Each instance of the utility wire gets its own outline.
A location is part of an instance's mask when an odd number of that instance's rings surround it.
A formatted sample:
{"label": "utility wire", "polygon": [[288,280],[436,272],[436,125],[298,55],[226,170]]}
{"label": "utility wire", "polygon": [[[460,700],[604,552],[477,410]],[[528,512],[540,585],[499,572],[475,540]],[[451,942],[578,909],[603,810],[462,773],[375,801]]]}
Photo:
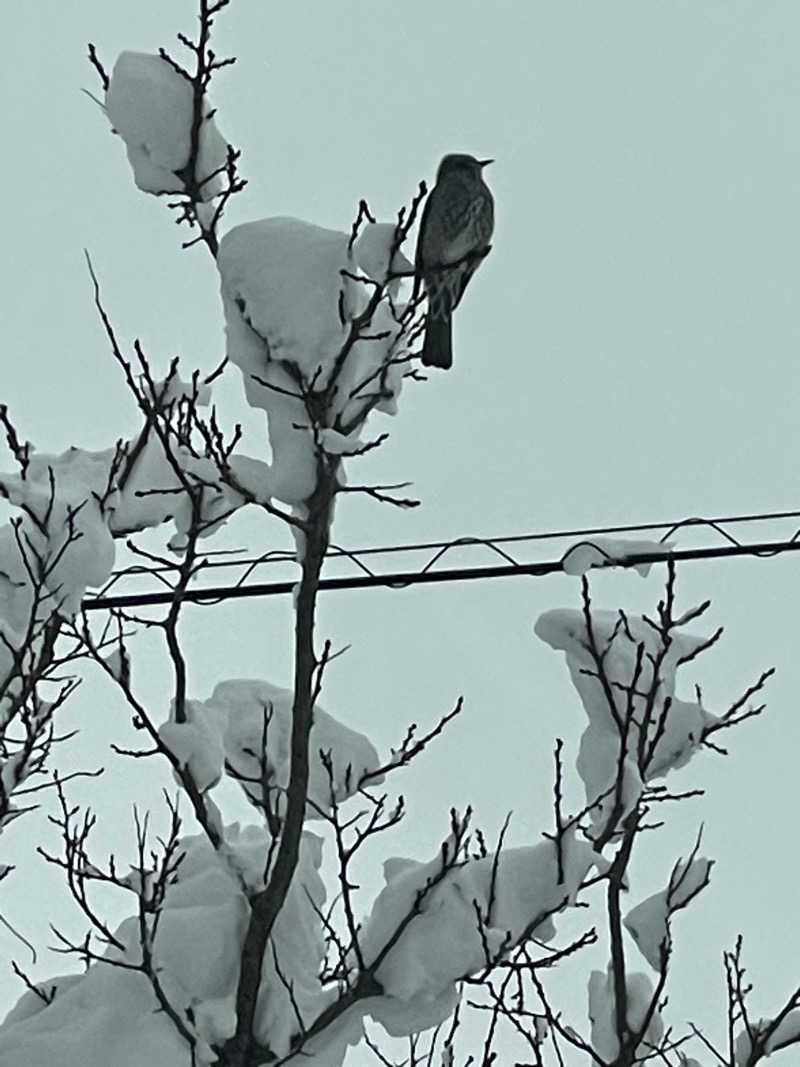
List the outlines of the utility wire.
{"label": "utility wire", "polygon": [[[485,545],[492,546],[549,540],[662,530],[666,531],[660,540],[665,540],[681,529],[703,526],[714,529],[733,544],[740,543],[723,529],[725,525],[791,519],[800,519],[800,510],[752,513],[706,518],[699,516],[667,521],[554,530],[513,535],[489,536],[468,536],[448,541],[433,541],[349,549],[332,545],[325,559],[347,558],[436,550]],[[239,567],[251,567],[296,561],[295,552],[275,550],[256,557],[235,557],[236,549],[209,553],[203,569]],[[112,573],[114,577],[125,577],[137,573],[157,574],[174,570],[172,566],[123,568]]]}
{"label": "utility wire", "polygon": [[[556,560],[528,563],[513,563],[503,566],[430,570],[376,574],[369,573],[351,577],[321,578],[318,588],[325,590],[378,587],[403,588],[418,584],[510,577],[522,575],[536,577],[565,571],[563,558]],[[800,550],[800,529],[791,540],[743,544],[739,543],[688,549],[667,548],[610,558],[603,566],[616,566],[626,568],[672,560],[676,562],[717,558],[751,556],[762,558]],[[293,581],[233,586],[210,587],[185,591],[181,596],[181,601],[198,603],[215,602],[246,597],[278,595],[292,592],[297,584]],[[172,603],[175,595],[171,592],[105,596],[84,599],[83,607],[85,611]],[[794,517],[794,513],[780,513],[780,517]],[[629,527],[625,530],[642,529],[646,527]]]}
{"label": "utility wire", "polygon": [[[457,549],[484,547],[515,567],[520,563],[500,546],[547,540],[588,538],[592,536],[663,530],[660,541],[665,542],[679,530],[702,526],[712,530],[730,544],[737,545],[742,543],[724,527],[732,525],[800,518],[800,510],[751,513],[709,518],[695,516],[673,521],[588,527],[492,537],[467,536],[447,541],[434,541],[350,549],[331,545],[325,560],[348,559],[366,575],[372,576],[375,572],[364,562],[364,557],[430,551],[435,552],[420,570],[428,571],[447,554]],[[258,568],[267,565],[297,563],[295,551],[271,550],[256,557],[242,556],[239,549],[208,551],[203,560],[203,570],[207,573],[213,569],[237,567],[240,572],[238,579],[219,590],[219,598],[223,597],[224,590],[241,587]],[[171,583],[163,576],[175,573],[175,565],[169,561],[159,565],[152,557],[147,565],[137,564],[114,570],[108,581],[98,592],[92,602],[102,599],[105,604],[112,589],[126,579],[141,575],[159,580],[166,589],[168,599],[172,598]],[[800,536],[800,529],[791,537],[791,541]]]}

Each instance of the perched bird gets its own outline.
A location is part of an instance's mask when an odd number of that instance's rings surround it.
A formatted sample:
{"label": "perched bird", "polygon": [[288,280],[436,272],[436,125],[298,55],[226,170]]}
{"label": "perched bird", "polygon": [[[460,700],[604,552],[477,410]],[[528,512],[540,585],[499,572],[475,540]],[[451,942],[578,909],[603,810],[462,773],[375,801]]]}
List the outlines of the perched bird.
{"label": "perched bird", "polygon": [[423,281],[427,292],[428,304],[422,359],[424,365],[446,369],[452,366],[452,341],[451,318],[474,271],[489,251],[494,222],[494,203],[492,195],[480,172],[491,160],[478,160],[467,154],[448,154],[442,160],[438,169],[436,183],[427,199],[420,223],[415,266],[415,289]]}

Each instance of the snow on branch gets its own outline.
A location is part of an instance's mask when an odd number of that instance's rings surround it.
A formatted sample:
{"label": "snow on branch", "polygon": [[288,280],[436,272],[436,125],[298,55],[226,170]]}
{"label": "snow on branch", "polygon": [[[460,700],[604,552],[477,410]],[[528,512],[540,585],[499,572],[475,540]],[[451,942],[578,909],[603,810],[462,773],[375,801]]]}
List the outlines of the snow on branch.
{"label": "snow on branch", "polygon": [[[255,826],[224,828],[228,856],[222,859],[204,837],[181,837],[177,808],[171,803],[171,829],[155,851],[149,844],[147,820],[137,820],[138,862],[125,874],[111,860],[104,867],[93,862],[87,845],[94,818],[87,813],[81,817],[64,803],[60,821],[65,843],[64,857],[46,857],[66,870],[75,899],[90,922],[90,932],[79,942],[57,933],[63,951],[81,957],[89,966],[85,974],[53,979],[47,1004],[35,989],[23,996],[4,1024],[0,1063],[45,1063],[53,1030],[58,1031],[62,1063],[84,1062],[89,1049],[102,1047],[106,1067],[122,1067],[144,1056],[151,1063],[209,1065],[217,1061],[214,1049],[231,1032],[237,968],[247,910],[246,891],[264,884],[263,860],[268,843],[265,831]],[[320,841],[310,834],[304,837],[296,880],[274,932],[272,957],[265,961],[259,1005],[260,1034],[277,1052],[286,1051],[296,1026],[293,1004],[308,1016],[318,1013],[330,999],[315,980],[324,947],[312,907],[320,908],[326,895],[318,871],[321,860]],[[136,913],[112,931],[91,901],[93,885],[113,886],[137,900]],[[80,1028],[69,1024],[79,1016]]]}
{"label": "snow on branch", "polygon": [[671,951],[670,921],[675,912],[685,907],[708,885],[713,861],[697,855],[700,837],[688,860],[679,860],[673,868],[666,888],[648,897],[628,912],[624,920],[625,927],[630,932],[642,954],[653,969],[659,974],[664,964],[665,955]]}
{"label": "snow on branch", "polygon": [[361,439],[366,418],[374,408],[393,415],[408,366],[414,333],[413,307],[399,300],[400,279],[414,270],[399,248],[408,224],[364,223],[355,237],[296,219],[278,218],[243,224],[228,232],[221,242],[218,259],[226,323],[228,358],[242,370],[248,403],[266,411],[273,460],[272,475],[275,496],[293,505],[306,500],[315,488],[319,456],[341,457],[360,454],[372,446]]}
{"label": "snow on branch", "polygon": [[198,198],[204,202],[218,194],[222,185],[219,174],[226,161],[227,144],[218,131],[213,118],[206,117],[199,124],[195,177],[186,171],[192,148],[194,104],[191,82],[162,56],[124,51],[114,65],[106,94],[106,111],[114,132],[123,139],[137,186],[144,191],[157,195],[187,191],[187,179],[194,180]]}
{"label": "snow on branch", "polygon": [[[285,794],[288,783],[293,693],[264,681],[254,680],[231,680],[219,682],[206,702],[191,701],[186,720],[182,724],[172,720],[159,728],[160,737],[183,764],[195,767],[195,779],[204,783],[203,791],[216,784],[223,771],[240,784],[248,798],[256,807],[280,820],[285,817]],[[339,803],[355,792],[364,776],[380,783],[378,754],[365,736],[339,722],[316,704],[308,748],[312,756],[307,795],[307,818],[322,818],[332,803]]]}
{"label": "snow on branch", "polygon": [[[762,689],[772,671],[767,671],[720,716],[706,710],[698,687],[691,701],[677,696],[677,673],[718,642],[721,629],[706,637],[685,632],[684,628],[703,616],[710,604],[706,602],[677,613],[675,563],[669,562],[664,594],[652,616],[600,610],[593,605],[586,576],[582,578],[582,609],[546,611],[536,623],[535,633],[553,648],[565,653],[568,669],[589,720],[579,746],[575,767],[585,786],[586,808],[576,817],[598,855],[613,849],[613,856],[599,865],[594,884],[605,884],[610,960],[606,971],[593,971],[588,986],[590,1034],[583,1036],[552,1008],[543,980],[531,975],[555,1050],[564,1043],[589,1055],[598,1064],[623,1064],[653,1055],[667,1063],[692,1063],[680,1049],[694,1036],[706,1040],[697,1029],[675,1038],[664,1022],[663,1011],[673,945],[671,923],[675,913],[688,905],[708,885],[713,861],[699,855],[700,835],[687,859],[675,862],[666,887],[622,914],[623,895],[630,891],[630,860],[642,833],[657,830],[662,823],[647,821],[653,805],[702,795],[697,788],[676,792],[654,781],[686,766],[702,746],[720,750],[708,737],[760,714],[764,706],[752,707],[747,701]],[[564,795],[563,742],[556,747],[556,828],[573,824],[562,813]],[[738,961],[728,959],[729,995],[738,1007],[730,1012],[730,1034],[742,1016],[744,994],[736,980]],[[655,974],[655,979],[631,969],[624,932],[628,932]],[[495,1008],[513,1020],[519,1013],[504,997],[495,997]],[[761,1030],[763,1054],[771,1037]],[[785,1009],[789,1015],[798,1004],[790,998]],[[730,1058],[719,1061],[734,1064],[732,1044]]]}
{"label": "snow on branch", "polygon": [[[366,962],[381,961],[374,973],[386,994],[402,1002],[431,1002],[443,997],[451,1002],[457,981],[480,970],[523,938],[534,936],[545,941],[555,936],[554,916],[576,899],[576,894],[596,858],[589,843],[579,841],[571,830],[562,843],[564,870],[560,881],[555,844],[549,841],[453,863],[445,877],[440,877],[447,852],[426,863],[390,860],[383,864],[387,885],[377,897],[363,931],[360,945]],[[396,935],[404,916],[416,914],[416,918]],[[475,906],[480,909],[483,924],[476,923]],[[447,847],[454,856],[458,837]],[[399,1007],[394,1009],[397,1026]]]}
{"label": "snow on branch", "polygon": [[236,62],[233,58],[219,58],[209,44],[215,14],[227,5],[228,0],[201,0],[198,39],[178,33],[178,41],[192,56],[193,68],[187,68],[163,47],[158,54],[123,52],[118,58],[109,78],[99,59],[94,45],[89,44],[89,60],[100,77],[106,97],[102,106],[115,133],[122,137],[138,188],[155,195],[181,194],[181,199],[168,205],[178,211],[176,222],[200,229],[199,236],[185,243],[186,248],[202,240],[214,256],[218,248],[217,229],[229,199],[247,184],[236,171],[240,153],[227,143],[216,127],[215,110],[207,94],[214,73]]}
{"label": "snow on branch", "polygon": [[674,599],[675,567],[669,563],[665,597],[657,606],[656,618],[596,609],[591,604],[588,582],[583,576],[583,610],[555,609],[542,614],[535,625],[535,633],[550,646],[565,653],[568,668],[589,720],[582,737],[576,766],[584,784],[600,844],[610,839],[620,821],[635,808],[650,782],[686,765],[702,746],[715,747],[707,739],[716,732],[761,712],[762,707],[743,710],[744,701],[761,689],[772,671],[765,672],[756,684],[721,717],[704,708],[701,693],[696,688],[694,701],[676,696],[676,672],[718,641],[721,629],[707,637],[685,633],[683,626],[699,618],[709,606],[707,602],[676,617]]}
{"label": "snow on branch", "polygon": [[[74,621],[87,590],[101,588],[109,581],[116,555],[115,541],[122,536],[173,520],[177,531],[168,546],[182,558],[176,565],[175,599],[164,625],[177,676],[184,670],[175,637],[181,594],[204,565],[197,552],[197,539],[211,535],[240,507],[251,502],[282,516],[270,503],[267,465],[233,451],[239,436],[226,440],[213,412],[205,419],[200,411],[209,401],[209,387],[195,373],[188,382],[181,380],[174,360],[165,379],[157,380],[139,343],[135,345],[136,366],[123,356],[109,318],[101,302],[98,282],[90,264],[96,304],[114,354],[145,421],[137,438],[95,453],[72,447],[60,455],[40,454],[21,439],[5,406],[0,409],[0,419],[16,471],[0,475],[0,494],[17,514],[0,531],[0,727],[5,741],[0,762],[0,826],[26,809],[11,801],[43,788],[25,781],[45,771],[53,735],[53,715],[78,684],[63,669],[90,655],[129,690],[130,660],[122,631],[96,639]],[[177,685],[176,706],[183,706],[185,685]],[[201,791],[194,787],[194,806],[202,814]],[[59,637],[75,639],[72,646],[57,644]]]}
{"label": "snow on branch", "polygon": [[51,783],[35,782],[45,774],[54,739],[53,717],[79,683],[71,673],[80,654],[76,648],[57,649],[56,644],[64,619],[75,615],[87,586],[106,581],[114,558],[113,540],[107,526],[114,495],[113,484],[123,453],[120,445],[99,454],[72,449],[60,456],[37,455],[29,444],[22,445],[6,411],[1,412],[9,445],[19,468],[17,473],[0,474],[0,494],[16,512],[9,524],[0,528],[0,828],[31,807],[29,798]]}

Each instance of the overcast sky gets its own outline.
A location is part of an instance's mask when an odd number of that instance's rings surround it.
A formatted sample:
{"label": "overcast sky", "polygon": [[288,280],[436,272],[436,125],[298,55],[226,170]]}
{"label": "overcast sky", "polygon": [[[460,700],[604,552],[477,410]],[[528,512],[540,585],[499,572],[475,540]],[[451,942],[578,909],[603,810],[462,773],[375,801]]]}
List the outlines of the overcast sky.
{"label": "overcast sky", "polygon": [[[241,150],[247,189],[231,209],[229,223],[285,213],[348,230],[362,196],[381,219],[392,219],[446,152],[465,151],[497,160],[485,173],[497,199],[495,245],[454,319],[454,370],[405,387],[398,417],[375,423],[392,434],[385,448],[350,468],[353,481],[410,481],[423,506],[408,513],[349,498],[339,505],[333,540],[350,547],[797,508],[796,481],[800,248],[798,212],[800,8],[791,0],[610,0],[604,3],[457,0],[280,4],[235,0],[219,18],[215,46],[239,61],[217,78],[212,95],[222,133]],[[153,51],[193,28],[194,0],[49,1],[5,11],[2,306],[0,399],[39,451],[105,447],[137,430],[136,413],[98,325],[82,253],[89,249],[121,339],[139,337],[159,370],[177,353],[186,368],[212,369],[225,351],[215,266],[202,247],[186,252],[165,204],[134,189],[122,144],[82,88],[100,91],[84,54],[91,39],[109,69],[121,49]],[[552,744],[558,734],[575,750],[585,720],[561,658],[531,633],[539,612],[578,604],[578,582],[562,576],[323,595],[319,634],[353,647],[330,670],[322,704],[387,749],[412,721],[430,724],[464,694],[464,716],[400,784],[411,810],[388,853],[429,857],[446,831],[449,807],[470,803],[490,836],[513,808],[511,842],[534,841],[550,824]],[[723,622],[724,640],[683,682],[701,681],[710,711],[722,711],[766,666],[777,665],[766,715],[730,737],[730,757],[699,756],[675,784],[707,784],[708,797],[674,812],[669,829],[643,843],[631,902],[660,885],[703,821],[706,854],[717,858],[711,888],[677,923],[671,1021],[694,1018],[723,1040],[721,951],[742,931],[756,1015],[774,1010],[798,979],[796,786],[799,749],[796,556],[687,564],[678,569],[683,604],[711,597],[708,631]],[[285,597],[186,612],[192,696],[205,697],[222,677],[257,677],[289,683],[290,603]],[[84,731],[63,753],[62,767],[110,766],[102,780],[75,784],[74,798],[92,803],[103,820],[98,850],[124,849],[132,802],[157,806],[159,777],[109,760],[108,743],[133,744],[126,709],[92,673],[63,721]],[[83,929],[29,845],[56,840],[42,818],[28,816],[5,834],[3,859],[21,866],[0,888],[0,909],[31,941],[49,945],[48,920]],[[617,572],[595,581],[598,605],[638,610],[656,603],[663,572],[647,580]],[[146,638],[133,670],[153,708],[167,712],[170,673],[153,637]],[[289,547],[282,529],[244,520],[220,537],[219,546]],[[262,424],[242,410],[241,385],[231,373],[219,397],[227,417],[247,421],[251,453],[264,446]],[[585,1003],[585,977],[578,966],[569,985],[576,1024]],[[20,986],[0,965],[0,1014],[15,1001]],[[0,955],[26,960],[19,943],[0,929]],[[40,977],[66,968],[47,954],[31,972]],[[791,534],[791,524],[760,528],[758,540]],[[554,558],[564,546],[540,545],[537,558]],[[478,553],[456,558],[478,565],[495,561]]]}

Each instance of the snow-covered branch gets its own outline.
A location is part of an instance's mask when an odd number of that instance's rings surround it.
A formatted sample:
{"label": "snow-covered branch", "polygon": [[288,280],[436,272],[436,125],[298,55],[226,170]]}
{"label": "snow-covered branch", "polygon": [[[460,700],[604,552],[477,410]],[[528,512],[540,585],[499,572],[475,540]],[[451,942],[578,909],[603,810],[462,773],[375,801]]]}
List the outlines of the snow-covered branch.
{"label": "snow-covered branch", "polygon": [[199,236],[184,243],[185,248],[202,241],[214,257],[219,249],[218,228],[230,198],[243,190],[247,182],[238,175],[239,152],[222,137],[215,124],[215,110],[209,99],[209,86],[215,73],[235,62],[234,58],[219,58],[209,45],[215,15],[229,4],[229,0],[200,0],[198,39],[179,32],[178,40],[193,59],[193,70],[185,66],[163,47],[157,55],[124,51],[117,60],[109,78],[101,64],[94,45],[89,44],[89,59],[100,77],[105,95],[103,107],[113,131],[123,139],[138,188],[155,195],[180,194],[180,199],[168,205],[177,212],[176,222],[199,229]]}

